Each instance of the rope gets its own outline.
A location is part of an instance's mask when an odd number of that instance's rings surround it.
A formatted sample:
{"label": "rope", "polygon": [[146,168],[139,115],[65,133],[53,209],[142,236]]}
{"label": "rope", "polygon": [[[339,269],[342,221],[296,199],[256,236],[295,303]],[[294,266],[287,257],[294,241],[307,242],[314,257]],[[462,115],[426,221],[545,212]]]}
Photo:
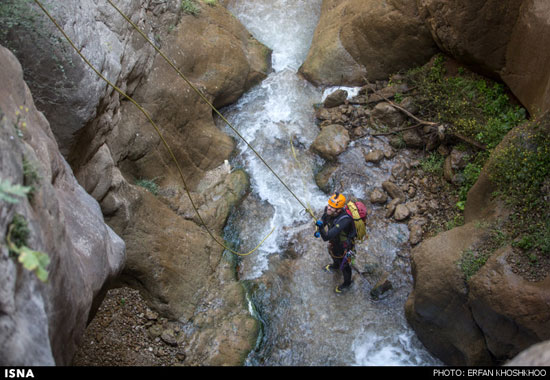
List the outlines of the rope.
{"label": "rope", "polygon": [[225,249],[234,254],[241,256],[245,256],[249,255],[258,249],[263,243],[272,233],[276,227],[274,227],[271,231],[254,249],[246,253],[240,253],[231,249],[217,239],[207,226],[199,212],[190,194],[181,168],[172,150],[163,136],[160,130],[150,116],[147,111],[132,98],[106,78],[96,69],[74,44],[70,37],[66,34],[64,30],[45,8],[39,0],[33,0],[35,2],[63,35],[72,47],[88,66],[104,81],[122,96],[128,100],[138,108],[142,112],[149,122],[154,128],[156,132],[159,136],[163,144],[169,153],[176,166],[183,184],[185,192],[189,198],[195,212],[208,233],[215,242]]}
{"label": "rope", "polygon": [[106,1],[130,24],[161,56],[178,74],[212,109],[246,144],[252,151],[272,173],[277,179],[290,193],[311,216],[316,222],[316,217],[311,209],[303,203],[287,185],[277,174],[263,158],[233,126],[213,105],[197,87],[193,85],[166,55],[157,47],[135,23],[131,21],[129,17],[122,12],[111,0]]}

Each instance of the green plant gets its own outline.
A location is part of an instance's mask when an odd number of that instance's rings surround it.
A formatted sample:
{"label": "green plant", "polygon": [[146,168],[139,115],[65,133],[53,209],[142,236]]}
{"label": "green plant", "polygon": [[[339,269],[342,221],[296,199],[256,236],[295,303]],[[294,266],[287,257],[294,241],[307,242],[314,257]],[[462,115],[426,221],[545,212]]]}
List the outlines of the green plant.
{"label": "green plant", "polygon": [[200,7],[196,4],[194,0],[182,0],[181,4],[181,8],[184,13],[190,14],[194,16],[198,15],[200,12]]}
{"label": "green plant", "polygon": [[18,258],[19,263],[21,263],[25,269],[35,272],[38,279],[43,282],[47,281],[49,274],[46,268],[50,262],[49,256],[45,253],[33,250],[27,246],[27,242],[30,235],[30,231],[28,227],[28,223],[22,215],[16,214],[8,228],[8,232],[6,236],[6,241],[10,254]]}
{"label": "green plant", "polygon": [[459,197],[459,201],[457,203],[458,208],[463,211],[465,206],[466,201],[468,192],[477,180],[480,174],[482,169],[481,165],[474,161],[467,164],[463,171],[463,176],[464,180],[461,185],[458,193]]}
{"label": "green plant", "polygon": [[203,0],[205,4],[209,5],[210,6],[214,6],[218,4],[218,1],[216,0]]}
{"label": "green plant", "polygon": [[461,214],[456,214],[452,220],[448,221],[446,226],[447,230],[450,230],[456,227],[464,225],[464,216]]}
{"label": "green plant", "polygon": [[142,179],[138,179],[135,183],[136,185],[144,188],[150,192],[155,196],[159,194],[160,189],[158,185],[155,181],[158,179],[154,178],[150,180]]}
{"label": "green plant", "polygon": [[6,180],[0,179],[0,200],[9,203],[18,203],[21,197],[26,197],[31,190],[29,186],[15,185],[11,184],[9,180],[5,179]]}
{"label": "green plant", "polygon": [[422,169],[426,172],[437,175],[441,175],[443,172],[444,157],[438,153],[434,152],[429,155],[429,156],[424,158],[420,161],[420,165]]}
{"label": "green plant", "polygon": [[473,249],[468,249],[463,252],[461,258],[459,261],[459,266],[463,273],[467,282],[474,274],[478,272],[480,268],[484,265],[490,256],[489,254],[472,250]]}
{"label": "green plant", "polygon": [[23,167],[24,181],[24,185],[30,188],[29,192],[29,196],[33,197],[32,196],[36,190],[36,185],[40,182],[41,178],[35,165],[35,164],[30,161],[23,155]]}
{"label": "green plant", "polygon": [[421,110],[421,115],[430,120],[451,126],[452,131],[471,138],[485,145],[490,149],[495,147],[509,130],[526,119],[526,110],[511,103],[502,84],[493,82],[476,74],[467,71],[463,68],[454,76],[446,75],[445,58],[440,55],[429,65],[411,70],[406,75],[407,81],[416,88],[418,94],[415,98]]}

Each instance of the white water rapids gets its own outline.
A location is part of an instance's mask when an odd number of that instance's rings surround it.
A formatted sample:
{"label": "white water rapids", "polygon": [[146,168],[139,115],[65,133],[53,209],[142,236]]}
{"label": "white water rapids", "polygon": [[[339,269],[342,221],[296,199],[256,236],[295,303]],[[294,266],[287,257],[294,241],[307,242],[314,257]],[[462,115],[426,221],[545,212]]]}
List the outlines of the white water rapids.
{"label": "white water rapids", "polygon": [[[369,227],[370,240],[358,252],[358,266],[364,265],[369,260],[390,273],[394,287],[390,296],[378,302],[371,301],[368,286],[356,273],[351,291],[342,295],[334,294],[334,287],[342,281],[341,275],[322,273],[321,268],[330,261],[325,243],[313,237],[313,221],[303,208],[244,143],[238,140],[238,153],[231,166],[244,168],[251,178],[251,193],[230,217],[225,239],[238,243],[240,252],[251,250],[274,226],[276,230],[257,251],[241,260],[239,266],[239,278],[247,284],[255,316],[263,322],[263,333],[257,348],[248,356],[247,365],[440,365],[424,348],[406,322],[404,315],[404,303],[412,285],[407,261],[398,254],[407,243],[408,231],[406,225],[378,223],[375,215]],[[315,124],[314,105],[323,101],[324,92],[300,78],[297,72],[307,54],[320,13],[321,0],[235,0],[229,9],[257,39],[273,50],[273,72],[259,85],[250,90],[235,105],[223,110],[224,114],[294,192],[319,215],[329,197],[316,186],[313,173],[324,164],[323,160],[310,152],[309,148],[320,130]],[[388,178],[392,162],[386,162],[378,167],[368,166],[364,161],[361,149],[383,143],[368,137],[355,141],[339,159],[341,163],[348,163],[359,176],[350,174],[341,178],[345,194],[365,199],[370,190]],[[292,154],[291,144],[293,144],[298,160]],[[227,128],[227,134],[235,135]]]}

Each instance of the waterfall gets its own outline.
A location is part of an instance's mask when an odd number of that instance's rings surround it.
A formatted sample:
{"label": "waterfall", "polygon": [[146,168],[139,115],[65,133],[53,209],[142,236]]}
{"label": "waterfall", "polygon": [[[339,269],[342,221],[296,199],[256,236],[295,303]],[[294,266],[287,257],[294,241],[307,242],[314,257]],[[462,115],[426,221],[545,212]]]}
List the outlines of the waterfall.
{"label": "waterfall", "polygon": [[[239,266],[239,278],[250,284],[251,296],[264,326],[264,335],[258,347],[248,356],[247,365],[431,365],[438,363],[423,347],[405,321],[403,308],[411,283],[408,266],[397,252],[408,240],[408,228],[399,224],[374,224],[370,231],[371,237],[365,250],[384,267],[399,268],[404,279],[397,281],[391,298],[374,303],[368,296],[368,285],[357,277],[350,293],[343,295],[334,295],[333,288],[342,279],[322,272],[321,267],[329,261],[325,243],[313,237],[313,221],[303,208],[244,143],[236,138],[238,153],[231,166],[244,168],[251,178],[251,193],[230,217],[225,238],[239,242],[239,251],[249,251],[274,227],[274,232],[257,251],[241,260]],[[273,50],[273,72],[260,84],[253,88],[234,105],[222,112],[296,194],[319,215],[329,199],[315,184],[314,174],[325,162],[308,150],[319,132],[315,123],[314,108],[331,90],[317,88],[301,78],[297,72],[307,54],[320,13],[322,0],[235,0],[229,9],[257,39]],[[346,180],[346,193],[365,199],[368,189],[379,184],[388,176],[389,164],[378,168],[365,166],[360,149],[380,142],[365,138],[354,142],[338,160],[353,164],[369,178],[368,185],[355,179]],[[226,128],[229,135],[234,133]]]}

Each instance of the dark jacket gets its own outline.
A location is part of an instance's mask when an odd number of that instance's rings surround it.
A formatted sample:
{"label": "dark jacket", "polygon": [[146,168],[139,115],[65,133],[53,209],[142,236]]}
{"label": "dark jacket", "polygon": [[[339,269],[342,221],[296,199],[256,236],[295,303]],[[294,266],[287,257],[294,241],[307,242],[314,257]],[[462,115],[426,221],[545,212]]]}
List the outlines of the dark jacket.
{"label": "dark jacket", "polygon": [[328,230],[326,231],[324,226],[319,229],[321,237],[325,241],[329,241],[330,245],[329,248],[334,256],[343,256],[346,250],[353,249],[353,240],[356,234],[355,226],[352,217],[344,210],[338,215],[334,217],[328,215],[325,207],[325,211],[321,219],[322,223],[327,226]]}

